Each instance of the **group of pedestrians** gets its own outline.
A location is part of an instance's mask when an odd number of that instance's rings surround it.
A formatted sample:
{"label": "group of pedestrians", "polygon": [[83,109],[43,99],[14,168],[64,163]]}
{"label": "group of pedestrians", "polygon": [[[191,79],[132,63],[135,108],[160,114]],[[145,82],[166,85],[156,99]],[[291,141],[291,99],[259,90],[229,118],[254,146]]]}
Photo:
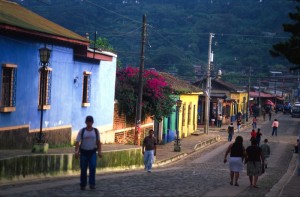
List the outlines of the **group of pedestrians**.
{"label": "group of pedestrians", "polygon": [[[262,145],[260,145],[262,136],[261,128],[257,128],[257,118],[253,116],[252,123],[252,132],[250,133],[250,137],[251,145],[245,148],[243,144],[243,137],[237,136],[234,143],[230,144],[225,152],[224,163],[228,162],[227,161],[227,156],[230,155],[229,161],[230,177],[230,185],[239,186],[238,180],[243,169],[244,163],[247,167],[247,176],[249,176],[250,186],[254,188],[258,188],[257,181],[258,183],[258,177],[264,172],[268,165],[268,159],[271,153],[270,148],[268,144],[268,139],[265,139]],[[277,119],[275,119],[272,124],[272,137],[273,135],[277,136],[277,130],[279,123]],[[232,122],[228,128],[228,141],[232,140],[234,130]],[[241,121],[239,117],[237,121],[238,132],[240,131]]]}
{"label": "group of pedestrians", "polygon": [[238,180],[241,173],[243,169],[243,164],[247,165],[247,176],[249,176],[250,186],[254,188],[258,188],[257,181],[258,183],[258,177],[263,173],[265,168],[266,168],[268,163],[268,159],[270,155],[270,148],[268,144],[268,140],[266,139],[264,140],[264,144],[260,146],[257,144],[257,140],[255,138],[251,138],[251,145],[245,149],[243,143],[243,139],[241,136],[237,136],[234,143],[230,144],[225,153],[224,162],[225,164],[227,160],[228,153],[230,156],[229,160],[230,178],[230,185],[239,186]]}
{"label": "group of pedestrians", "polygon": [[262,112],[263,119],[265,122],[266,118],[266,114],[268,114],[269,120],[270,122],[272,118],[272,110],[271,109],[265,110],[263,107]]}
{"label": "group of pedestrians", "polygon": [[[270,148],[267,143],[269,142],[266,138],[260,147],[260,142],[262,134],[259,128],[255,132],[257,120],[254,116],[253,123],[253,129],[251,133],[251,145],[245,149],[243,145],[243,139],[241,136],[237,136],[234,143],[230,144],[226,151],[224,161],[226,164],[228,154],[230,154],[229,162],[230,174],[230,185],[239,186],[238,181],[240,172],[243,170],[243,164],[247,164],[247,174],[249,177],[251,187],[257,188],[258,176],[262,174],[267,166],[270,153]],[[99,131],[93,127],[94,120],[92,116],[87,116],[85,122],[86,126],[79,131],[76,139],[75,148],[75,158],[80,159],[80,167],[81,171],[80,178],[80,186],[81,190],[85,190],[87,183],[87,177],[90,189],[95,189],[95,178],[97,162],[97,154],[100,159],[102,155]],[[157,141],[154,135],[154,131],[150,129],[149,135],[145,137],[143,141],[142,152],[144,156],[144,163],[146,172],[151,173],[152,167],[156,153],[156,145]],[[232,122],[228,127],[228,142],[229,140],[231,143],[234,132],[234,127]],[[277,130],[279,123],[276,118],[272,125],[273,129],[272,134],[277,136]],[[241,124],[241,120],[239,117],[237,121],[238,131],[240,131]],[[87,176],[87,171],[89,167],[89,176]]]}
{"label": "group of pedestrians", "polygon": [[[87,185],[87,178],[89,185],[90,189],[96,189],[96,181],[95,181],[97,161],[97,156],[102,159],[102,152],[100,140],[100,134],[98,130],[93,127],[94,120],[92,116],[87,116],[85,120],[86,127],[82,128],[78,133],[75,144],[75,158],[80,160],[80,170],[81,168],[80,177],[80,186],[81,190],[85,190]],[[145,137],[143,141],[142,152],[144,156],[144,160],[145,170],[149,173],[151,173],[152,167],[153,162],[156,155],[156,145],[157,141],[154,135],[154,131],[150,129],[149,135]],[[87,170],[89,167],[89,176],[87,176]]]}

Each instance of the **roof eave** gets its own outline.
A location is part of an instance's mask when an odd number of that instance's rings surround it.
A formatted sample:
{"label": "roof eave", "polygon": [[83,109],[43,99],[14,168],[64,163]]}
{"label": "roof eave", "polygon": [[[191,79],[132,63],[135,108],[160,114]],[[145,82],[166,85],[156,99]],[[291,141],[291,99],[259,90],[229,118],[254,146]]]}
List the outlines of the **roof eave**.
{"label": "roof eave", "polygon": [[89,45],[89,41],[87,39],[86,41],[74,39],[69,38],[56,35],[49,34],[41,32],[25,29],[18,27],[5,24],[0,24],[0,30],[3,30],[15,32],[25,34],[41,37],[46,38],[53,39],[59,41],[65,42],[78,45],[83,45],[87,46]]}

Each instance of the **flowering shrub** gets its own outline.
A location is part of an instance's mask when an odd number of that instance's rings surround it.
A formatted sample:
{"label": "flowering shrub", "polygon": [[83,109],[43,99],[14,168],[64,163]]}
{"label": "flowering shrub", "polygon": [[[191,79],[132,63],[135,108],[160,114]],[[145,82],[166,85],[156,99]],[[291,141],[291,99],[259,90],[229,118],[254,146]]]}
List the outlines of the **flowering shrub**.
{"label": "flowering shrub", "polygon": [[[151,70],[145,70],[143,74],[143,87],[142,110],[142,117],[149,116],[154,116],[155,118],[159,118],[163,116],[168,116],[172,111],[172,106],[176,103],[170,97],[172,92],[170,87],[168,83],[164,79],[158,72]],[[116,98],[119,103],[119,112],[125,114],[130,117],[134,117],[136,113],[136,108],[138,93],[138,83],[139,69],[132,67],[128,67],[126,68],[122,68],[117,71],[116,92]]]}

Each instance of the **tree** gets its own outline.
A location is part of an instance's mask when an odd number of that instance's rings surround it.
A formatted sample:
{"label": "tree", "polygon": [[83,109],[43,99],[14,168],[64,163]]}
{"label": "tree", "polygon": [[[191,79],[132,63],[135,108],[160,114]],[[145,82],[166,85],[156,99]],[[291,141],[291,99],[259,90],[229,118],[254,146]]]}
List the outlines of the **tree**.
{"label": "tree", "polygon": [[[172,92],[171,87],[166,83],[164,77],[160,76],[158,72],[151,70],[145,70],[143,76],[143,88],[142,111],[142,117],[149,116],[154,116],[155,118],[159,118],[163,116],[168,116],[172,111],[172,107],[174,106],[175,102],[170,96]],[[131,118],[135,116],[136,110],[137,99],[138,91],[138,78],[139,68],[128,67],[126,68],[121,68],[117,71],[116,92],[116,98],[119,104],[119,112],[122,113]]]}
{"label": "tree", "polygon": [[[98,37],[95,44],[95,48],[98,49],[112,51],[114,50],[111,44],[109,43],[107,38],[104,38]],[[93,40],[89,41],[91,42],[91,47],[94,47],[94,42]]]}
{"label": "tree", "polygon": [[[271,55],[275,57],[282,56],[286,58],[289,62],[295,64],[296,66],[297,67],[292,67],[291,70],[300,69],[300,7],[296,5],[296,12],[294,13],[289,13],[289,18],[293,20],[296,23],[290,24],[283,24],[284,31],[292,34],[290,38],[287,41],[278,43],[278,44],[273,45],[273,47],[270,51]],[[298,3],[300,3],[300,0],[294,0]]]}

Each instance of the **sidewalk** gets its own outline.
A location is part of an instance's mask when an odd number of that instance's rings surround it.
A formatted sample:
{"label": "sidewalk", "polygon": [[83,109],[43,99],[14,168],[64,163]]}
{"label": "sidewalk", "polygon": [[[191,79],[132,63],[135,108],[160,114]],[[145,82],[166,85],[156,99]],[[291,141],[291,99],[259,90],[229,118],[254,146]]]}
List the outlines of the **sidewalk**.
{"label": "sidewalk", "polygon": [[300,182],[300,176],[298,175],[297,174],[297,170],[295,170],[293,175],[290,180],[283,189],[279,196],[282,197],[288,197],[295,196],[295,197],[300,195],[300,190],[299,192],[300,188],[299,186]]}
{"label": "sidewalk", "polygon": [[[279,195],[281,197],[299,196],[300,194],[300,186],[299,188],[300,182],[300,175],[298,175],[298,162],[297,162],[299,155],[296,154],[294,155],[288,170],[286,174],[288,178],[288,179],[283,186],[283,187]],[[289,171],[292,171],[290,174]],[[284,178],[285,177],[281,178],[284,179]]]}
{"label": "sidewalk", "polygon": [[[161,165],[169,160],[174,162],[174,158],[179,159],[200,149],[213,143],[221,140],[220,132],[226,132],[228,125],[224,125],[220,128],[212,126],[209,127],[209,133],[204,135],[203,125],[198,126],[198,130],[187,137],[181,139],[181,152],[174,152],[174,141],[163,145],[157,145],[157,152],[156,163]],[[0,159],[10,158],[25,155],[35,155],[35,153],[31,153],[31,149],[12,149],[14,150],[6,149],[2,149],[0,152]],[[135,145],[115,144],[102,144],[102,150],[105,151],[121,150],[135,148],[140,147]],[[47,154],[70,154],[74,153],[74,147],[67,147],[63,148],[50,148]],[[245,123],[247,124],[242,125],[242,130],[247,129],[250,123]]]}

